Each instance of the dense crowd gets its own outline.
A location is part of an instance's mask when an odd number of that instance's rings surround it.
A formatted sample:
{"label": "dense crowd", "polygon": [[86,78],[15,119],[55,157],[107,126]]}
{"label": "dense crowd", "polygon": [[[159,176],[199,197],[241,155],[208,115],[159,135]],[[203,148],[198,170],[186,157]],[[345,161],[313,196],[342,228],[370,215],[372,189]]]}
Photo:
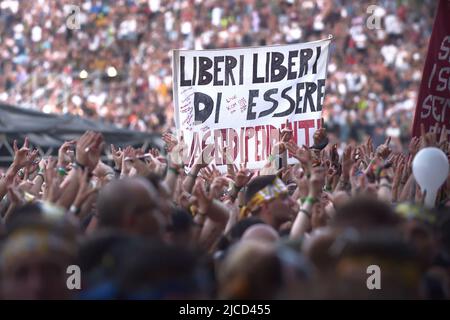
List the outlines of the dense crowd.
{"label": "dense crowd", "polygon": [[[192,49],[204,49],[303,42],[326,38],[330,33],[335,37],[328,68],[327,91],[324,114],[331,138],[338,143],[352,140],[363,141],[367,135],[373,136],[376,145],[382,144],[388,134],[398,150],[408,140],[411,120],[437,1],[389,0],[377,1],[378,8],[374,11],[366,11],[373,1],[327,0],[314,1],[306,0],[226,0],[222,1],[200,0],[65,0],[33,1],[1,0],[0,5],[0,101],[41,109],[46,112],[69,113],[105,120],[131,129],[164,132],[173,126],[171,50],[179,48]],[[67,22],[73,23],[74,16],[68,5],[78,5],[80,10],[77,16],[80,29],[67,29]],[[380,18],[379,29],[372,29],[366,24],[371,15]]]}
{"label": "dense crowd", "polygon": [[[313,148],[300,147],[293,143],[291,129],[283,129],[264,168],[250,171],[244,163],[238,167],[229,160],[223,173],[210,163],[213,154],[210,146],[206,146],[191,168],[187,169],[182,160],[186,147],[183,141],[168,133],[164,134],[167,157],[155,149],[111,148],[115,166],[109,166],[98,159],[105,143],[100,133],[87,132],[76,141],[64,142],[56,158],[38,158],[38,150],[31,150],[26,139],[21,147],[14,143],[15,159],[0,181],[1,244],[0,257],[0,297],[4,299],[198,299],[292,299],[365,298],[448,299],[450,290],[450,175],[440,189],[433,209],[422,208],[425,194],[415,181],[411,166],[414,156],[423,148],[433,146],[441,149],[450,158],[448,136],[429,133],[412,139],[406,153],[393,151],[390,138],[375,149],[371,138],[361,144],[348,144],[341,156],[335,144],[331,144],[324,128],[315,132]],[[77,265],[81,269],[80,290],[69,290],[67,286],[77,286],[76,278],[68,280],[67,267]],[[288,151],[299,161],[294,165],[287,165]],[[230,159],[230,152],[225,148],[221,152],[226,159]],[[377,269],[379,273],[371,280],[367,278]]]}
{"label": "dense crowd", "polygon": [[[424,207],[426,194],[413,177],[412,162],[422,148],[437,147],[450,158],[448,135],[422,132],[421,136],[410,138],[412,118],[436,5],[433,0],[378,1],[376,11],[366,11],[371,1],[329,0],[223,0],[86,0],[34,1],[0,0],[0,101],[53,113],[69,113],[113,123],[125,128],[161,133],[166,150],[107,146],[101,133],[89,132],[60,146],[57,157],[43,156],[25,141],[14,141],[14,161],[0,176],[0,299],[330,299],[335,298],[450,299],[450,174],[439,190],[433,208]],[[314,133],[313,146],[297,146],[289,127],[281,130],[263,169],[253,170],[232,161],[231,149],[217,150],[227,164],[220,168],[211,165],[213,150],[207,145],[191,166],[183,162],[188,148],[173,132],[171,49],[205,49],[304,42],[325,38],[331,33],[334,37],[328,66],[327,89],[323,111],[324,125]],[[69,28],[66,20],[74,18],[69,5],[77,5],[80,9],[72,23],[80,23],[80,28]],[[368,28],[367,17],[380,18],[380,28]],[[106,163],[99,156],[108,147],[113,161]],[[66,271],[80,269],[80,283]],[[288,164],[288,155],[296,159],[296,164]]]}

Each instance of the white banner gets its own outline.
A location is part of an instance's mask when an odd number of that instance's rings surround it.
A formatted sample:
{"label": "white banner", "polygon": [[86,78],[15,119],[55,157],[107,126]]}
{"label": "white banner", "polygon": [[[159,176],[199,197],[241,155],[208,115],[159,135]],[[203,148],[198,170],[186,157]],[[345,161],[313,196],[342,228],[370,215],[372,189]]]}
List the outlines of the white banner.
{"label": "white banner", "polygon": [[[320,128],[322,108],[325,94],[325,85],[329,48],[332,37],[328,39],[306,43],[259,47],[207,50],[173,50],[173,68],[175,120],[178,132],[182,133],[189,150],[186,160],[186,165],[191,166],[204,147],[209,144],[214,144],[213,162],[219,167],[225,163],[221,151],[224,146],[229,146],[233,151],[234,164],[247,163],[248,168],[260,168],[264,165],[273,145],[278,139],[278,129],[285,127],[286,119],[298,145],[313,145],[312,137],[316,129]],[[290,158],[289,163],[296,162]]]}

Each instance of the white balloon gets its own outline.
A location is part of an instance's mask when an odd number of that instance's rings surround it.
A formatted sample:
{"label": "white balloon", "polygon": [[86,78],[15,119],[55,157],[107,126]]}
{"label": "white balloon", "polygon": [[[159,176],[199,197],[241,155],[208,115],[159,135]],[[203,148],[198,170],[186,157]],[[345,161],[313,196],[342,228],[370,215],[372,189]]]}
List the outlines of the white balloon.
{"label": "white balloon", "polygon": [[437,191],[447,179],[449,171],[449,163],[446,154],[440,149],[432,147],[422,149],[418,152],[413,161],[412,168],[415,179],[420,186],[422,191],[426,191],[425,205],[430,208],[434,206]]}

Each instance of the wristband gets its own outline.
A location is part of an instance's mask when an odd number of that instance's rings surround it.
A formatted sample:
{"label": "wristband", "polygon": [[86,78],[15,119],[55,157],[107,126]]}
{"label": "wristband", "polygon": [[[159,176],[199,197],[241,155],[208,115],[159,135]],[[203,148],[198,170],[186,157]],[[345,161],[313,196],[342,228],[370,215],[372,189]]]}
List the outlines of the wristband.
{"label": "wristband", "polygon": [[207,213],[199,212],[201,211],[197,210],[197,213],[200,217],[205,218],[206,217]]}
{"label": "wristband", "polygon": [[63,175],[64,177],[67,173],[65,169],[66,168],[60,167],[57,169],[58,174],[63,177]]}
{"label": "wristband", "polygon": [[71,205],[70,209],[68,210],[75,215],[78,215],[80,212],[80,208],[77,208],[75,205]]}
{"label": "wristband", "polygon": [[197,175],[192,174],[191,172],[190,172],[186,175],[195,179],[197,178]]}
{"label": "wristband", "polygon": [[310,220],[311,216],[311,215],[309,211],[305,209],[300,209],[299,212],[301,212],[305,214],[305,216],[309,218]]}
{"label": "wristband", "polygon": [[35,196],[28,192],[24,192],[24,199],[26,202],[30,202],[34,201],[35,197]]}
{"label": "wristband", "polygon": [[74,167],[78,167],[82,169],[84,171],[86,167],[87,166],[85,166],[81,164],[77,161],[76,160],[73,164]]}
{"label": "wristband", "polygon": [[351,187],[351,185],[349,181],[347,181],[340,179],[339,183],[342,188],[346,189],[350,189]]}
{"label": "wristband", "polygon": [[314,144],[310,149],[317,150],[322,150],[328,145],[329,141],[328,137],[325,137],[324,140],[323,140],[319,143],[318,144]]}
{"label": "wristband", "polygon": [[236,185],[234,182],[232,185],[232,190],[236,193],[234,194],[238,194],[242,188],[242,186],[240,187],[236,186]]}
{"label": "wristband", "polygon": [[316,198],[309,196],[307,196],[304,201],[304,203],[308,203],[312,205],[313,204],[317,202],[318,200]]}
{"label": "wristband", "polygon": [[175,175],[179,175],[180,174],[179,169],[169,166],[168,169],[168,170],[172,171]]}

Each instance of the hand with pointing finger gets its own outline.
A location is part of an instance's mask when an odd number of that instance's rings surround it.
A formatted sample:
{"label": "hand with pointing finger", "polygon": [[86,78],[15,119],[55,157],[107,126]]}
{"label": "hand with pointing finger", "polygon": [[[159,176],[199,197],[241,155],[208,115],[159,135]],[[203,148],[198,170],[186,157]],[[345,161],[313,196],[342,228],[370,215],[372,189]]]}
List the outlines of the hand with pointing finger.
{"label": "hand with pointing finger", "polygon": [[388,137],[385,142],[385,143],[377,147],[376,152],[376,156],[384,160],[390,155],[392,151],[389,146],[391,139],[391,137]]}

